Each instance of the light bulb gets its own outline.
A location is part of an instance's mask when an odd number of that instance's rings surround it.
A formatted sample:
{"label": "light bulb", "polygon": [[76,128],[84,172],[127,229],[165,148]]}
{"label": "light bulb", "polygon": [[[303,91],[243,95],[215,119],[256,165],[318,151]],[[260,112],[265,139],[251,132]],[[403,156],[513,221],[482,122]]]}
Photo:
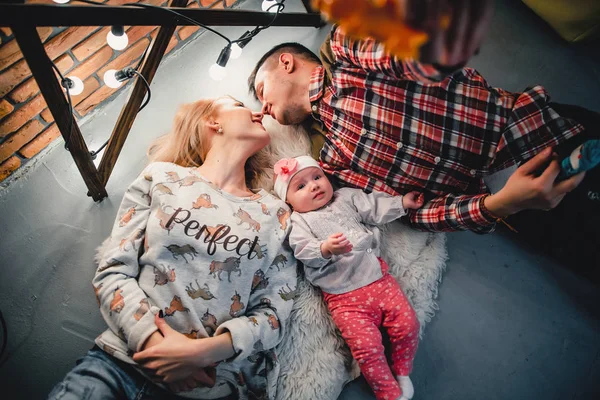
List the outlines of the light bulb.
{"label": "light bulb", "polygon": [[70,95],[78,95],[82,93],[84,88],[84,85],[81,79],[75,76],[71,76],[67,77],[71,82],[69,83],[69,87],[67,89]]}
{"label": "light bulb", "polygon": [[52,0],[56,3],[61,4],[63,4],[67,3],[71,0]]}
{"label": "light bulb", "polygon": [[262,4],[262,10],[266,12],[267,11],[271,13],[277,13],[279,6],[270,8],[270,7],[275,5],[278,2],[275,0],[264,0]]}
{"label": "light bulb", "polygon": [[215,80],[219,81],[225,78],[226,74],[227,75],[225,67],[223,67],[215,63],[209,69],[209,74],[212,79]]}
{"label": "light bulb", "polygon": [[116,75],[117,71],[113,69],[109,69],[111,70],[106,71],[103,77],[104,82],[108,87],[113,88],[117,88],[121,86],[122,82],[118,80],[117,81]]}
{"label": "light bulb", "polygon": [[[114,26],[107,35],[107,42],[109,46],[115,50],[122,50],[126,48],[128,43],[128,38],[126,33],[121,28],[121,32],[117,31],[117,32],[113,34]],[[121,36],[118,34],[122,32]]]}
{"label": "light bulb", "polygon": [[237,43],[233,43],[231,47],[231,51],[230,58],[232,59],[236,59],[240,57],[242,53],[242,49]]}

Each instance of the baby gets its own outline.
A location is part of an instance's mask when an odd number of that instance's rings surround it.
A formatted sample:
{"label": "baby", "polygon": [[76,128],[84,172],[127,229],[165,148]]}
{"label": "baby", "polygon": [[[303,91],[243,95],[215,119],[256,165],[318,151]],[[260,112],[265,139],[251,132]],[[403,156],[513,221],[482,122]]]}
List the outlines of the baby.
{"label": "baby", "polygon": [[[417,347],[419,323],[415,313],[397,282],[388,272],[388,266],[379,256],[379,230],[374,225],[390,222],[406,214],[405,209],[418,209],[424,204],[423,194],[411,192],[404,196],[391,196],[381,192],[365,193],[360,189],[343,188],[334,192],[331,184],[316,161],[307,155],[290,159],[282,159],[275,164],[275,193],[293,208],[289,241],[297,259],[303,262],[307,279],[322,290],[333,319],[359,365],[362,373],[378,399],[405,400],[413,398],[414,388],[409,377]],[[381,325],[387,329],[392,345],[392,373],[386,359],[379,329]]]}

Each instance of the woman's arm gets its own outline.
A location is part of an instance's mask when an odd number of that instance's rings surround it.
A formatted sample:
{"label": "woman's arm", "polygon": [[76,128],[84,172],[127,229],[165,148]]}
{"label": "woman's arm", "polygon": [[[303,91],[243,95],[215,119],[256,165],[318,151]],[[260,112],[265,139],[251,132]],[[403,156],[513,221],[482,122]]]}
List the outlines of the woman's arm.
{"label": "woman's arm", "polygon": [[[151,186],[149,166],[128,188],[121,203],[110,237],[103,246],[103,251],[100,257],[98,269],[92,283],[94,287],[102,316],[112,331],[125,340],[132,351],[139,351],[148,338],[157,330],[152,313],[147,311],[151,308],[146,295],[140,287],[137,279],[140,271],[138,258],[144,241],[145,232],[150,213],[150,195]],[[141,315],[137,312],[140,308],[140,304],[145,300],[148,305],[147,310]]]}
{"label": "woman's arm", "polygon": [[[231,335],[227,332],[217,336],[198,339],[191,339],[170,327],[160,314],[154,316],[154,323],[158,330],[152,335],[150,340],[154,339],[156,335],[160,335],[162,339],[158,338],[158,343],[148,347],[143,351],[134,354],[133,359],[137,363],[165,383],[183,384],[190,377],[210,387],[215,381],[214,376],[209,376],[210,370],[206,367],[210,367],[217,363],[233,356],[234,352]],[[186,385],[188,389],[193,389],[194,385]]]}

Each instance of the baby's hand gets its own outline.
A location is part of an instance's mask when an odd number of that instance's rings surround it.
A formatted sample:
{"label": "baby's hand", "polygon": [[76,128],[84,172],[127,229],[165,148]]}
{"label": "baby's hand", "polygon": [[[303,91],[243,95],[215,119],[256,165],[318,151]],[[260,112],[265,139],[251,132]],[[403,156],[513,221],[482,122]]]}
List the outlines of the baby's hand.
{"label": "baby's hand", "polygon": [[402,201],[404,210],[411,209],[417,209],[423,206],[424,202],[424,197],[423,193],[420,193],[416,191],[412,191],[404,195]]}
{"label": "baby's hand", "polygon": [[324,258],[329,258],[333,255],[337,255],[346,253],[351,251],[353,246],[345,236],[343,233],[337,233],[332,235],[322,242],[321,247],[321,252]]}

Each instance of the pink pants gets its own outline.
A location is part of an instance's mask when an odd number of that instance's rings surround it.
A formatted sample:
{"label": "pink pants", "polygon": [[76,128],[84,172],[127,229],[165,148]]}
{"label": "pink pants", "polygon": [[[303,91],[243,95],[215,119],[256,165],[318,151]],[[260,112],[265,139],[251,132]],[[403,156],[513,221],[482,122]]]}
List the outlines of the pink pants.
{"label": "pink pants", "polygon": [[[400,397],[402,392],[392,372],[397,376],[407,376],[411,372],[413,360],[417,349],[419,328],[419,322],[414,311],[397,282],[388,272],[389,266],[380,258],[383,277],[367,286],[347,293],[339,294],[323,294],[334,321],[350,349],[354,358],[358,363],[363,375],[373,390],[378,400],[394,400]],[[379,326],[386,328],[392,344],[392,371],[388,365],[384,352]]]}

